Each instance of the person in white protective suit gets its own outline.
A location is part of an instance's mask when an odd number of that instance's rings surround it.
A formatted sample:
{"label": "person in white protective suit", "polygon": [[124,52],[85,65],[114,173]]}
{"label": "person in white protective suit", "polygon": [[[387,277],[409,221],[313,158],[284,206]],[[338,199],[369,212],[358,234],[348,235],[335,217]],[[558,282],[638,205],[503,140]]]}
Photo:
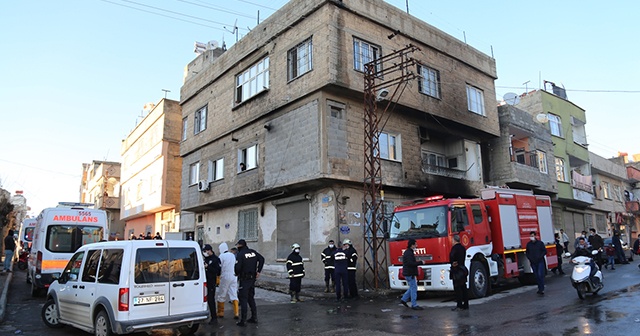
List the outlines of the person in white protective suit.
{"label": "person in white protective suit", "polygon": [[238,280],[235,274],[234,269],[236,261],[236,257],[235,254],[228,250],[228,245],[224,242],[219,245],[219,256],[221,267],[221,271],[220,282],[216,293],[217,309],[217,317],[221,318],[224,317],[224,305],[227,300],[233,303],[234,319],[239,319],[238,283]]}

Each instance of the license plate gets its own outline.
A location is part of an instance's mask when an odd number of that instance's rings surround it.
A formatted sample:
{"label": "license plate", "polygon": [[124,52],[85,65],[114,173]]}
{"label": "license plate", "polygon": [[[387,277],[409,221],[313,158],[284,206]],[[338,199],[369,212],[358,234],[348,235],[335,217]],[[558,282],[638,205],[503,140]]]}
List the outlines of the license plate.
{"label": "license plate", "polygon": [[160,303],[164,303],[165,299],[164,295],[154,295],[150,296],[145,296],[135,297],[133,298],[133,302],[134,306],[137,305],[143,305]]}

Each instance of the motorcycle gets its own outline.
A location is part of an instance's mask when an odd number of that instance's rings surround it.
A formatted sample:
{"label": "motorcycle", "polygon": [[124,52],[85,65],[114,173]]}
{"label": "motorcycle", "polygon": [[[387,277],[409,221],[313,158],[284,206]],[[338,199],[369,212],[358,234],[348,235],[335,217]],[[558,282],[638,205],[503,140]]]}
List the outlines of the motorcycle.
{"label": "motorcycle", "polygon": [[[574,265],[573,271],[571,277],[571,281],[574,288],[576,288],[579,299],[584,299],[587,293],[597,294],[603,287],[603,275],[601,271],[595,263],[593,263],[596,270],[594,276],[590,277],[592,271],[591,266],[592,258],[584,256],[576,256],[571,261]],[[598,251],[594,250],[591,254],[595,257]]]}

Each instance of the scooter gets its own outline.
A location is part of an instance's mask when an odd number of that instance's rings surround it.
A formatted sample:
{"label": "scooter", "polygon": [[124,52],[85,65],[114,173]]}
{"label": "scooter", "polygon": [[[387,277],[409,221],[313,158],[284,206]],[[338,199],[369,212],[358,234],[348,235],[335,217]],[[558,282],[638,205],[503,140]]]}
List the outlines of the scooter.
{"label": "scooter", "polygon": [[[603,279],[603,275],[601,271],[595,263],[594,264],[596,271],[592,278],[590,277],[591,271],[591,264],[592,258],[584,256],[577,256],[571,260],[574,265],[573,271],[571,277],[571,281],[574,288],[576,288],[579,299],[584,299],[587,293],[597,294],[604,286]],[[599,252],[595,250],[591,253],[594,257]]]}

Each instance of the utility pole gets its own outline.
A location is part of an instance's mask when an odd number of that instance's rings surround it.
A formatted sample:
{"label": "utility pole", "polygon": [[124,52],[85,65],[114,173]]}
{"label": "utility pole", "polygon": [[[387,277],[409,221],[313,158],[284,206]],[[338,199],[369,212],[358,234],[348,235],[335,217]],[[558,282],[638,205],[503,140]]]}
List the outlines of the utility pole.
{"label": "utility pole", "polygon": [[[380,157],[379,136],[386,122],[380,127],[380,121],[390,112],[389,108],[401,95],[409,81],[418,77],[414,72],[416,61],[408,55],[419,49],[415,46],[409,45],[404,48],[385,56],[364,64],[364,186],[363,209],[365,225],[364,239],[365,243],[364,254],[365,265],[364,274],[364,288],[379,290],[388,287],[386,228],[383,219],[384,214],[381,210],[381,204],[384,199],[382,188],[382,181]],[[385,99],[384,111],[378,115],[377,104]]]}

